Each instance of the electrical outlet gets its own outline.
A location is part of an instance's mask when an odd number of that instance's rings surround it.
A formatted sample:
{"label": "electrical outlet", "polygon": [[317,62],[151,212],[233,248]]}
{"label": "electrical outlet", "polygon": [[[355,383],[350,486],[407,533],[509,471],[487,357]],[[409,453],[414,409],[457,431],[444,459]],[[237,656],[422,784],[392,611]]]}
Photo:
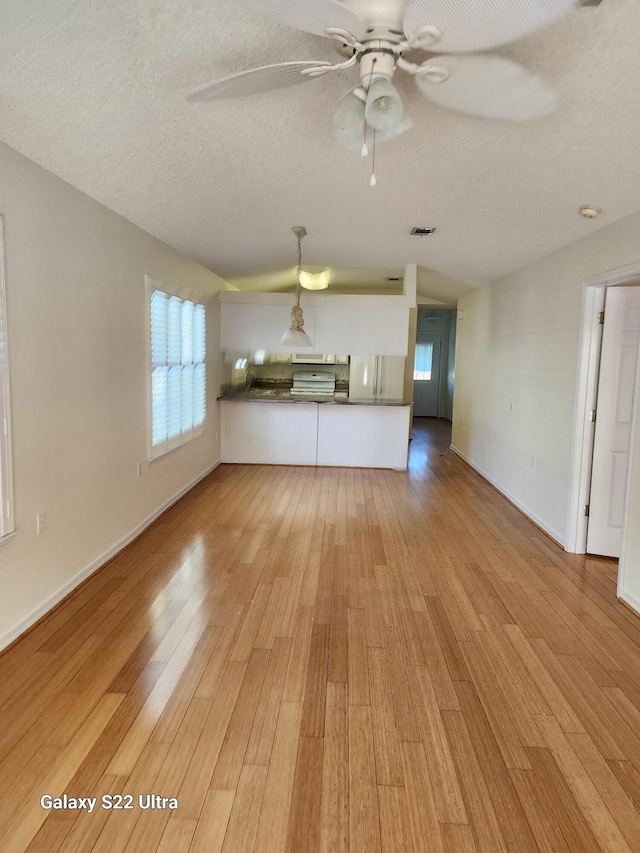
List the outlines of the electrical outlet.
{"label": "electrical outlet", "polygon": [[46,527],[47,518],[45,512],[39,512],[36,516],[36,530],[38,536],[44,531]]}
{"label": "electrical outlet", "polygon": [[142,476],[143,466],[141,461],[138,461],[137,466],[137,476],[140,477]]}
{"label": "electrical outlet", "polygon": [[220,434],[219,431],[216,431],[215,434],[215,438],[218,439],[220,438]]}

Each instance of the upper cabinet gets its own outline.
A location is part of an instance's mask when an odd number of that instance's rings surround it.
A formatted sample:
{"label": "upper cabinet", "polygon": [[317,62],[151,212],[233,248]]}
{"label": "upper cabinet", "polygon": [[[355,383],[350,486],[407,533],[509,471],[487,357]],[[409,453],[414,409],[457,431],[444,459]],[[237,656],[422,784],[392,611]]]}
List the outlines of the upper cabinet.
{"label": "upper cabinet", "polygon": [[315,308],[314,327],[314,337],[308,332],[314,343],[314,349],[318,352],[346,352],[352,355],[407,355],[408,343],[409,308],[389,308],[385,310],[375,307],[364,307],[326,308]]}
{"label": "upper cabinet", "polygon": [[[351,295],[303,292],[301,302],[304,312],[305,330],[314,346],[306,351],[316,353],[345,353],[351,355],[407,355],[410,311],[416,304],[416,265],[407,265],[404,278],[405,292],[401,295]],[[294,299],[293,294],[255,293],[236,291],[222,291],[218,294],[220,302],[220,346],[223,351],[240,355],[261,350],[272,353],[292,353],[296,348],[284,346],[279,341],[290,324],[290,314]]]}
{"label": "upper cabinet", "polygon": [[[290,305],[270,305],[241,303],[237,304],[222,302],[220,314],[220,349],[225,352],[240,353],[254,352],[259,349],[274,353],[282,352],[291,353],[293,348],[280,345],[280,339],[290,324]],[[305,330],[311,339],[314,340],[313,313],[305,311]]]}
{"label": "upper cabinet", "polygon": [[[404,308],[348,307],[340,308],[304,308],[305,331],[315,345],[308,351],[316,353],[347,353],[353,355],[399,355],[406,356],[408,344],[409,308]],[[277,305],[232,304],[223,302],[221,306],[221,349],[226,352],[252,352],[259,350],[276,353],[293,352],[295,348],[284,346],[279,342],[290,323],[290,305]]]}

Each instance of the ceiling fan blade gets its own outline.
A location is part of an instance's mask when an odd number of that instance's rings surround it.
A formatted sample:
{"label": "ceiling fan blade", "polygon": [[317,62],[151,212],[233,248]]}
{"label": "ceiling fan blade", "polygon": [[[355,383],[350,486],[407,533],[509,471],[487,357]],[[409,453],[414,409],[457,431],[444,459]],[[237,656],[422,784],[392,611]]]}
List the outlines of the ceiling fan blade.
{"label": "ceiling fan blade", "polygon": [[196,90],[188,97],[188,101],[197,102],[233,98],[266,92],[302,83],[313,78],[302,74],[302,69],[330,66],[331,62],[317,61],[294,61],[261,67],[238,73],[206,85]]}
{"label": "ceiling fan blade", "polygon": [[483,50],[520,39],[524,36],[550,24],[568,13],[578,5],[578,0],[455,0],[410,0],[403,22],[405,33],[409,39],[428,26],[434,26],[443,34],[434,47],[440,52],[462,52]]}
{"label": "ceiling fan blade", "polygon": [[[420,68],[433,69],[433,75],[426,73],[416,75],[416,83],[422,94],[431,101],[446,108],[490,119],[509,120],[528,120],[542,117],[554,109],[557,101],[555,92],[545,81],[518,64],[504,58],[478,55],[474,56],[439,56],[424,63]],[[444,78],[442,82],[432,82],[439,77]],[[449,74],[437,75],[440,70]]]}
{"label": "ceiling fan blade", "polygon": [[337,0],[251,0],[255,5],[278,20],[290,26],[316,35],[325,36],[327,28],[340,28],[346,30],[359,39],[365,34],[366,26],[363,21]]}

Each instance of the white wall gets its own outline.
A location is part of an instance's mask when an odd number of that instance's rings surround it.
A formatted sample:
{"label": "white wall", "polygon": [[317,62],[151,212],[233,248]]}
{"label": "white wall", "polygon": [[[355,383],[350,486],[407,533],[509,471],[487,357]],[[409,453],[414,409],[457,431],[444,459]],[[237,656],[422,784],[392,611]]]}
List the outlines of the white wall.
{"label": "white wall", "polygon": [[[16,533],[0,546],[0,647],[8,643],[141,524],[219,461],[219,417],[215,400],[218,386],[218,303],[213,296],[223,285],[222,280],[0,143],[0,212],[4,217],[16,523]],[[146,359],[146,307],[144,274],[190,288],[194,297],[212,300],[208,307],[208,413],[205,433],[186,446],[147,467],[137,477],[137,462],[147,459]],[[47,529],[36,536],[36,512],[47,513]]]}
{"label": "white wall", "polygon": [[636,214],[600,230],[514,274],[462,297],[459,302],[452,446],[561,543],[565,541],[573,432],[579,336],[585,278],[640,261],[640,214]]}

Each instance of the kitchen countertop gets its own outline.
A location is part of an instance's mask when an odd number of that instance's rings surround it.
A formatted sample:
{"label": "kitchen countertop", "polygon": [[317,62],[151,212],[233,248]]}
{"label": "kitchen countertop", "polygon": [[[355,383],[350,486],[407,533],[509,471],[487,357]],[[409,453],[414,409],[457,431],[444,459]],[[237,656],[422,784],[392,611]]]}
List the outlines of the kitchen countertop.
{"label": "kitchen countertop", "polygon": [[261,402],[297,404],[310,402],[331,405],[406,406],[413,405],[400,399],[377,400],[330,396],[324,395],[320,396],[292,395],[286,391],[270,392],[255,392],[223,395],[216,399],[220,400],[238,402]]}

